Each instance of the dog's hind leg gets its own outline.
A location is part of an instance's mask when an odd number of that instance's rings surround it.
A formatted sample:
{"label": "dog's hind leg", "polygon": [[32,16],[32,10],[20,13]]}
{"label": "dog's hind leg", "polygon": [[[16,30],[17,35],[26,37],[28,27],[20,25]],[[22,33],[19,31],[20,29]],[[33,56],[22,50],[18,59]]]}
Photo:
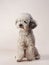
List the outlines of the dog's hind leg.
{"label": "dog's hind leg", "polygon": [[38,52],[36,46],[34,50],[35,58],[36,60],[40,59],[40,54]]}

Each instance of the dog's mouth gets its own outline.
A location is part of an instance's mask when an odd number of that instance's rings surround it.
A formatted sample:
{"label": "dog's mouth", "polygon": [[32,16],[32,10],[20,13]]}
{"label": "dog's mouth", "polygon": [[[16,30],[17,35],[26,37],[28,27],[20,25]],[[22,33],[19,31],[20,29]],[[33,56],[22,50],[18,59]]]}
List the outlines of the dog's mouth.
{"label": "dog's mouth", "polygon": [[19,28],[20,28],[25,31],[28,31],[29,29],[29,27],[25,27],[23,24],[19,24]]}
{"label": "dog's mouth", "polygon": [[19,27],[23,29],[24,29],[23,25],[22,27]]}

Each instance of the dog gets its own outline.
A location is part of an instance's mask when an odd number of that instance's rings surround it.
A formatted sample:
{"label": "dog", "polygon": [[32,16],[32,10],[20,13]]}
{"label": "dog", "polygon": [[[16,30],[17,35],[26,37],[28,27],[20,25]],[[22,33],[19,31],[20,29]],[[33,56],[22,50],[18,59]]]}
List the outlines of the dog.
{"label": "dog", "polygon": [[16,55],[16,60],[19,62],[23,60],[23,58],[27,58],[28,62],[29,61],[37,59],[40,59],[40,54],[38,52],[36,47],[35,46],[35,39],[32,29],[36,28],[37,26],[36,22],[35,21],[32,16],[28,13],[22,13],[16,20],[15,24],[16,26],[17,31],[18,31],[17,35],[16,44],[17,45],[16,50],[17,50]]}

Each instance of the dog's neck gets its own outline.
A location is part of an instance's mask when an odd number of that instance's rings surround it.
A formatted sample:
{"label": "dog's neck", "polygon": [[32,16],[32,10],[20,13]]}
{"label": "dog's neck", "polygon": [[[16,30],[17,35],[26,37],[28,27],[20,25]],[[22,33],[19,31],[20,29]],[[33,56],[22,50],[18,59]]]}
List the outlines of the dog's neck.
{"label": "dog's neck", "polygon": [[27,36],[31,33],[32,35],[32,30],[25,31],[23,30],[19,30],[19,35],[23,35]]}

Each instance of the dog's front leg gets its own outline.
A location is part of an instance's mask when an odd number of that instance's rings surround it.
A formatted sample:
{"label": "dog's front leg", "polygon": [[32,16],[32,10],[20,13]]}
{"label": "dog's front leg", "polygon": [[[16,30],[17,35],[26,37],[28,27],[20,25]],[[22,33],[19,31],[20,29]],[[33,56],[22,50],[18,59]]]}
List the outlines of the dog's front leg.
{"label": "dog's front leg", "polygon": [[28,46],[28,48],[26,50],[26,54],[27,60],[29,60],[30,61],[35,59],[34,52],[34,48],[32,46]]}
{"label": "dog's front leg", "polygon": [[17,50],[16,57],[16,61],[20,62],[20,60],[21,62],[24,56],[24,51],[23,46],[17,46]]}

